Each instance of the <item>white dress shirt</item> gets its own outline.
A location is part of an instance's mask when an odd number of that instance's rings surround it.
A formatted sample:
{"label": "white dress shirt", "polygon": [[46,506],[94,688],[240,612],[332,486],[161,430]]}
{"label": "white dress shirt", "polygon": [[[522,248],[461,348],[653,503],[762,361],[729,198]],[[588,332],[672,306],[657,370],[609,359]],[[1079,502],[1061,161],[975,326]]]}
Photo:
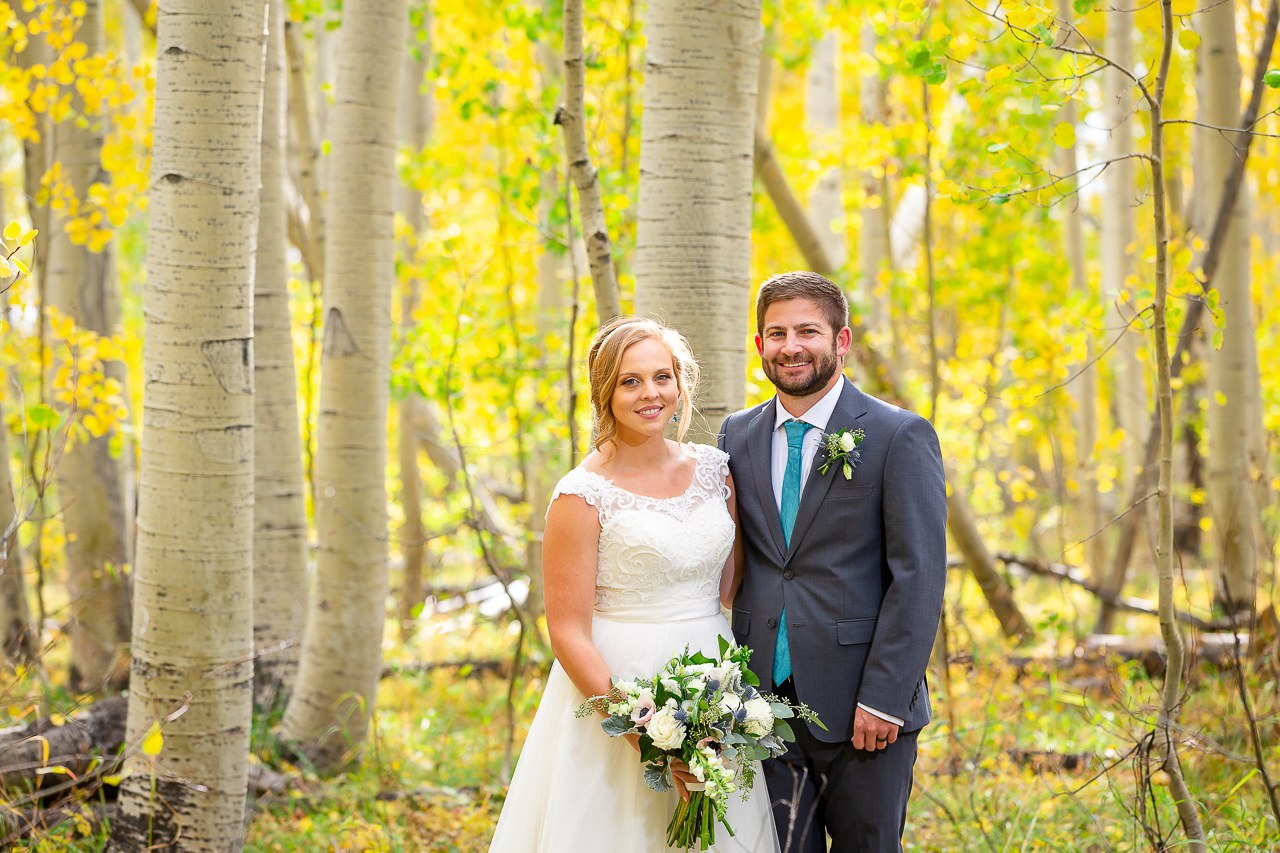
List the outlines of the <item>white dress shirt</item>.
{"label": "white dress shirt", "polygon": [[[802,463],[800,485],[802,495],[828,423],[841,395],[844,385],[848,380],[842,377],[823,397],[802,415],[792,416],[776,397],[776,413],[772,444],[772,478],[775,503],[781,513],[783,482],[787,465],[788,447],[786,431],[782,424],[789,420],[800,420],[814,427],[806,431],[802,445]],[[869,707],[862,703],[857,703],[859,707],[880,718],[900,726],[904,725],[904,721]]]}

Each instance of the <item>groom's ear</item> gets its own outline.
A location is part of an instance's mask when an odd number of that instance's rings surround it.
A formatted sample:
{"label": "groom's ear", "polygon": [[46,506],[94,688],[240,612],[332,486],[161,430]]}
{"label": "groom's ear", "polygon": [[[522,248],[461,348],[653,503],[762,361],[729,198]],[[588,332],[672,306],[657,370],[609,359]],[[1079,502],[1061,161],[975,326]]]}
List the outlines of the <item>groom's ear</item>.
{"label": "groom's ear", "polygon": [[758,355],[763,356],[763,340],[761,334],[757,334],[754,336],[754,340]]}
{"label": "groom's ear", "polygon": [[837,345],[837,356],[842,357],[848,352],[851,347],[852,339],[852,332],[849,326],[845,326],[840,329],[837,335],[836,341]]}

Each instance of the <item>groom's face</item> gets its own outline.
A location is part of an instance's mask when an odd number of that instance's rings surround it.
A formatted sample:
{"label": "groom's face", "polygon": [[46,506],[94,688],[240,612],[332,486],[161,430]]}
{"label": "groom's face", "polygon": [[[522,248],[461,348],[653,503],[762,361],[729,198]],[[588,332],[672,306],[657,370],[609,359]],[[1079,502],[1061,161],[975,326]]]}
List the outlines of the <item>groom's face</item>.
{"label": "groom's face", "polygon": [[834,331],[818,306],[810,300],[799,298],[772,303],[765,311],[763,333],[755,338],[765,374],[780,392],[792,397],[806,397],[828,390],[840,368],[841,360],[851,344],[851,331],[846,327]]}

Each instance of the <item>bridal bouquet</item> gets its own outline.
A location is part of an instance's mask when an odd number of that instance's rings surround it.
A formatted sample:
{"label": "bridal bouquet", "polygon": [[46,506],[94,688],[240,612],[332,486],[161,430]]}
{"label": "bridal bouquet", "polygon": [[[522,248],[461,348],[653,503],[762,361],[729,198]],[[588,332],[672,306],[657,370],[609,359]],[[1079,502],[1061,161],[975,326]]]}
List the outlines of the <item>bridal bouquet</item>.
{"label": "bridal bouquet", "polygon": [[611,737],[637,733],[645,782],[654,790],[665,793],[673,786],[672,759],[683,760],[700,783],[689,786],[690,800],[680,803],[668,827],[667,845],[687,849],[699,841],[702,851],[715,842],[715,824],[718,820],[733,835],[725,817],[729,795],[739,790],[744,800],[749,797],[755,773],[755,761],[783,754],[794,735],[786,719],[797,716],[823,726],[806,706],[793,707],[755,689],[760,683],[747,666],[751,650],[734,645],[721,636],[719,660],[686,650],[674,656],[653,678],[625,681],[614,677],[611,693],[586,700],[578,710],[579,717],[598,711],[608,715],[601,725]]}

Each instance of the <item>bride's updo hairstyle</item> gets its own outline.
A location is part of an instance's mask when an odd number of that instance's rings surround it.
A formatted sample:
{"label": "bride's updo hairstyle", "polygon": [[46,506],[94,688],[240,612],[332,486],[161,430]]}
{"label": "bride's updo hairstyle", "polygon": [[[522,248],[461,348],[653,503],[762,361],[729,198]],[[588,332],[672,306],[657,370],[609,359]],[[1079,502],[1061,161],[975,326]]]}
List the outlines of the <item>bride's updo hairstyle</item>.
{"label": "bride's updo hairstyle", "polygon": [[622,355],[633,344],[649,338],[658,338],[671,355],[679,394],[677,406],[677,439],[682,440],[688,429],[694,412],[693,399],[699,376],[699,369],[686,339],[676,331],[649,319],[636,317],[617,317],[605,324],[591,340],[587,355],[587,370],[593,419],[593,444],[598,451],[616,439],[617,425],[610,404],[618,379]]}

